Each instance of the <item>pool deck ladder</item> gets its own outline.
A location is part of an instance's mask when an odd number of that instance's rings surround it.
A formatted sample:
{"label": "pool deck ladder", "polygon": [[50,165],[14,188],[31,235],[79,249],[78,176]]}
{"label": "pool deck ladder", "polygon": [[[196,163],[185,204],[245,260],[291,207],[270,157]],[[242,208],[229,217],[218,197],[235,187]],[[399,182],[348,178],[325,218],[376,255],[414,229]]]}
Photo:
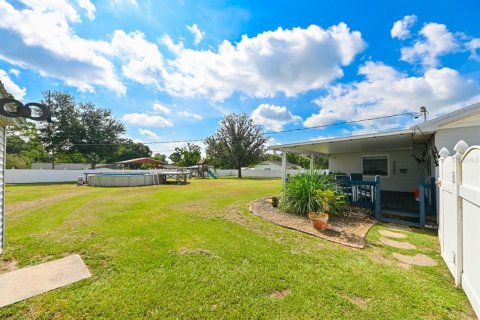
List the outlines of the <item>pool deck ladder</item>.
{"label": "pool deck ladder", "polygon": [[160,184],[159,179],[158,170],[156,169],[154,170],[150,170],[150,172],[152,175],[152,177],[153,185],[158,185]]}

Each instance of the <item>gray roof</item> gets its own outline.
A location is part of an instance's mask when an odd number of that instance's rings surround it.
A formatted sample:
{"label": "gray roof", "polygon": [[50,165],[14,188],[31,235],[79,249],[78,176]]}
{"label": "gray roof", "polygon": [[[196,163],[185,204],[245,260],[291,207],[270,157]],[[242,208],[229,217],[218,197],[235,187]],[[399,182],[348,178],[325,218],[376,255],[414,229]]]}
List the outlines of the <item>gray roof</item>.
{"label": "gray roof", "polygon": [[476,114],[480,114],[480,102],[471,105],[454,111],[425,122],[421,124],[417,125],[421,130],[429,132],[436,131],[439,127],[461,120]]}
{"label": "gray roof", "polygon": [[349,136],[315,140],[271,146],[269,149],[274,150],[285,150],[291,152],[317,154],[325,154],[342,153],[350,150],[351,152],[362,151],[387,150],[387,149],[396,150],[411,148],[413,143],[422,143],[429,139],[431,135],[435,133],[438,128],[445,125],[468,117],[480,113],[480,101],[467,107],[451,112],[439,117],[403,130],[399,130],[386,132],[379,132],[367,134]]}

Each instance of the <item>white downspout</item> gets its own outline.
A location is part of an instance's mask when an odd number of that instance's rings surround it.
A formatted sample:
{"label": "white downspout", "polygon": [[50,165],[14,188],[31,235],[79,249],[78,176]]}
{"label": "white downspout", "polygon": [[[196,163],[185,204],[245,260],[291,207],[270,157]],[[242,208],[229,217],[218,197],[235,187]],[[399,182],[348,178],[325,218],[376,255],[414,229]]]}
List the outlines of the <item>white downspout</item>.
{"label": "white downspout", "polygon": [[287,176],[286,161],[287,163],[287,152],[284,150],[283,149],[282,156],[282,187],[285,188],[285,187]]}

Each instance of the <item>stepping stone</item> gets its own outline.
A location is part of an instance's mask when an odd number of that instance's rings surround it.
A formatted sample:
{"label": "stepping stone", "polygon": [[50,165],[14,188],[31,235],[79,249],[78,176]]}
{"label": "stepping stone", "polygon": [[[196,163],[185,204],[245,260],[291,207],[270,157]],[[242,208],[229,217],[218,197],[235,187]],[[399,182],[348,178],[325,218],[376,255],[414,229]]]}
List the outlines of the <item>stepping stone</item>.
{"label": "stepping stone", "polygon": [[416,246],[408,242],[402,242],[389,239],[381,236],[379,240],[384,244],[395,248],[401,249],[405,249],[410,250],[416,249]]}
{"label": "stepping stone", "polygon": [[404,263],[411,265],[422,266],[436,266],[437,262],[433,259],[427,256],[422,254],[418,254],[414,256],[410,256],[397,253],[393,253],[394,257],[401,262]]}
{"label": "stepping stone", "polygon": [[394,232],[389,230],[380,230],[379,233],[384,236],[386,237],[398,239],[405,239],[406,237],[407,236],[403,233]]}
{"label": "stepping stone", "polygon": [[404,232],[411,231],[411,228],[410,228],[406,226],[400,225],[389,224],[385,226],[392,231],[402,231]]}
{"label": "stepping stone", "polygon": [[30,267],[27,267],[6,273],[0,275],[0,307],[6,306],[14,303],[63,286],[91,277],[89,270],[79,255],[72,255],[64,258]]}

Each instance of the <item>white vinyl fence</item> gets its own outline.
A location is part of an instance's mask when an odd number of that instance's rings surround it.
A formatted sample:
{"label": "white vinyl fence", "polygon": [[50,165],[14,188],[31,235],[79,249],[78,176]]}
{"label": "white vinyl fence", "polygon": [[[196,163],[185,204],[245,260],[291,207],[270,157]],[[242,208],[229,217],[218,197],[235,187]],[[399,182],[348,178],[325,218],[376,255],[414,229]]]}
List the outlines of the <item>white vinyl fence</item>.
{"label": "white vinyl fence", "polygon": [[[242,169],[242,177],[252,177],[275,178],[281,178],[282,174],[281,170],[269,170],[249,169]],[[238,173],[236,169],[218,169],[215,170],[220,177],[225,176],[232,176],[236,177]],[[304,171],[302,170],[287,170],[287,174],[292,175],[298,174]]]}
{"label": "white vinyl fence", "polygon": [[[66,182],[75,182],[80,176],[84,177],[84,172],[97,172],[120,171],[103,168],[102,169],[92,170],[71,170],[33,169],[9,169],[5,170],[5,183],[10,184],[21,183],[43,183]],[[263,170],[245,169],[241,171],[243,177],[253,177],[276,178],[281,178],[281,170]],[[219,169],[214,171],[221,177],[231,176],[236,178],[237,174],[237,170],[232,169],[224,170]],[[286,174],[294,175],[303,172],[302,170],[288,170]],[[140,172],[138,171],[150,172],[147,170],[120,170],[123,172]]]}
{"label": "white vinyl fence", "polygon": [[456,155],[450,156],[448,150],[444,147],[440,152],[439,185],[440,192],[439,225],[439,237],[442,256],[455,279],[455,283],[462,286],[476,313],[480,317],[480,146],[469,147],[464,141],[459,141],[454,149]]}
{"label": "white vinyl fence", "polygon": [[[103,169],[91,170],[63,170],[41,169],[9,169],[5,170],[5,183],[10,184],[21,183],[43,183],[66,182],[73,182],[77,181],[78,177],[85,177],[84,173],[97,172],[105,172],[112,171],[112,169],[101,168]],[[122,170],[122,172],[126,172],[130,171],[134,172],[138,172],[138,170]]]}

